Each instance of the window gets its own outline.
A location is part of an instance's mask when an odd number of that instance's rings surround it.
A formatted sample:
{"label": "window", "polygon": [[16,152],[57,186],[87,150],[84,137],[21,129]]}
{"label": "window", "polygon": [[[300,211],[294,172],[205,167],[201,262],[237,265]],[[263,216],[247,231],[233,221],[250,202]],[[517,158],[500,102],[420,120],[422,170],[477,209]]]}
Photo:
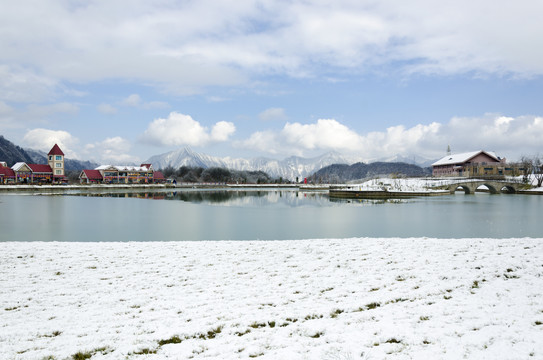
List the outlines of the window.
{"label": "window", "polygon": [[55,158],[56,161],[61,161],[62,160],[62,156],[60,155],[56,155]]}
{"label": "window", "polygon": [[49,161],[52,161],[53,160],[53,156],[51,154],[49,157]]}
{"label": "window", "polygon": [[62,170],[55,170],[55,174],[58,175],[62,175]]}
{"label": "window", "polygon": [[62,168],[62,163],[55,163],[55,167],[58,168]]}

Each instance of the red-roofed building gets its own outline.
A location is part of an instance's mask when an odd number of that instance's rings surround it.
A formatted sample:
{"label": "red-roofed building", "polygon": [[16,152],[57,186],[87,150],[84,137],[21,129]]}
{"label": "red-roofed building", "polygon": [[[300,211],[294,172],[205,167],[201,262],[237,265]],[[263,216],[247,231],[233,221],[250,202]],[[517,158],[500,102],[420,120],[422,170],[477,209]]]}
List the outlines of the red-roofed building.
{"label": "red-roofed building", "polygon": [[56,143],[52,148],[48,154],[48,164],[53,172],[53,176],[56,180],[60,180],[64,178],[65,174],[65,167],[64,154],[60,148]]}
{"label": "red-roofed building", "polygon": [[103,179],[101,172],[98,170],[82,170],[82,171],[79,177],[81,183],[85,182],[88,183],[100,183],[104,180]]}
{"label": "red-roofed building", "polygon": [[158,171],[154,171],[153,174],[153,182],[156,183],[162,183],[166,181],[166,180],[162,172]]}
{"label": "red-roofed building", "polygon": [[0,184],[6,184],[11,182],[15,182],[16,177],[15,173],[11,168],[7,167],[7,163],[0,163]]}
{"label": "red-roofed building", "polygon": [[30,169],[31,169],[32,175],[31,182],[51,182],[53,178],[53,172],[50,166],[49,165],[37,164],[27,164]]}

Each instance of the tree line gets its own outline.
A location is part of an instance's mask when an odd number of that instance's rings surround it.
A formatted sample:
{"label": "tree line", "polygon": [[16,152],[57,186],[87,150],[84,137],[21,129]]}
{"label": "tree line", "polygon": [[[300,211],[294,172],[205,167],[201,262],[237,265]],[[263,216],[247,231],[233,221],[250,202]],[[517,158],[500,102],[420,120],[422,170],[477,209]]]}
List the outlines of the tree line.
{"label": "tree line", "polygon": [[188,166],[182,166],[177,169],[169,166],[161,170],[166,178],[174,179],[178,182],[187,183],[227,183],[248,184],[281,183],[285,181],[281,178],[273,178],[263,171],[244,171],[215,167],[208,168]]}

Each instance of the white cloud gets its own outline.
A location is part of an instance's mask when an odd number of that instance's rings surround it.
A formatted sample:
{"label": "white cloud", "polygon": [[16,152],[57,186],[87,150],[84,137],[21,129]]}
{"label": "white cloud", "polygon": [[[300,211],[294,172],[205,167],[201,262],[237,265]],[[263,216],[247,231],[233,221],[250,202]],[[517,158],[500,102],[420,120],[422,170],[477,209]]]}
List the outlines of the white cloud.
{"label": "white cloud", "polygon": [[117,113],[117,109],[113,106],[109,104],[103,103],[99,105],[98,106],[98,111],[99,111],[104,114],[111,114],[109,115],[115,114]]}
{"label": "white cloud", "polygon": [[258,116],[261,121],[283,121],[287,120],[287,117],[283,108],[270,108],[261,112]]}
{"label": "white cloud", "polygon": [[30,148],[47,152],[56,144],[59,146],[68,158],[77,159],[78,155],[74,152],[74,148],[78,142],[78,139],[74,137],[68,132],[60,130],[53,130],[39,128],[28,131],[23,138],[23,143]]}
{"label": "white cloud", "polygon": [[160,118],[153,120],[149,125],[142,137],[142,141],[148,143],[161,146],[180,146],[184,145],[197,146],[202,146],[214,142],[226,141],[235,131],[234,123],[222,121],[215,124],[210,133],[208,129],[188,115],[172,112],[166,119]]}
{"label": "white cloud", "polygon": [[454,117],[446,125],[435,122],[427,125],[421,124],[408,128],[402,125],[389,127],[384,131],[380,131],[361,134],[333,119],[321,119],[312,124],[288,123],[279,131],[268,130],[253,133],[247,140],[236,142],[234,146],[272,154],[289,155],[294,154],[301,155],[332,150],[357,155],[366,159],[376,159],[399,155],[407,156],[417,155],[429,158],[438,158],[444,155],[448,144],[455,153],[479,150],[495,151],[500,156],[515,160],[523,154],[534,154],[539,153],[543,136],[543,117],[531,116],[507,117],[497,114],[488,114],[481,117],[466,118]]}
{"label": "white cloud", "polygon": [[231,135],[235,132],[236,129],[234,124],[230,122],[222,121],[220,121],[213,126],[211,133],[210,139],[215,142],[220,142],[227,141]]}
{"label": "white cloud", "polygon": [[125,165],[139,162],[138,158],[129,154],[132,147],[130,141],[118,136],[116,137],[107,138],[101,142],[85,145],[85,151],[86,157],[104,164],[117,165]]}
{"label": "white cloud", "polygon": [[128,106],[135,107],[139,106],[142,102],[142,101],[141,97],[137,94],[132,94],[123,100],[123,104]]}
{"label": "white cloud", "polygon": [[141,108],[149,109],[156,108],[164,108],[168,106],[169,106],[168,103],[160,101],[156,101],[144,102],[142,98],[137,94],[132,94],[127,97],[128,98],[123,99],[122,104],[126,106]]}
{"label": "white cloud", "polygon": [[[58,82],[90,82],[108,79],[118,79],[160,87],[164,91],[186,94],[198,93],[207,86],[232,86],[251,83],[251,78],[266,74],[300,76],[324,75],[333,77],[344,69],[366,71],[374,66],[391,65],[407,72],[449,74],[470,72],[530,76],[543,74],[543,24],[540,20],[543,4],[538,1],[526,1],[520,6],[515,2],[484,0],[478,1],[460,0],[446,4],[429,0],[402,2],[387,0],[377,2],[357,1],[264,2],[212,0],[159,4],[137,1],[130,2],[130,11],[116,2],[93,2],[81,7],[65,1],[44,0],[27,7],[5,3],[0,12],[1,31],[0,76],[0,99],[8,101],[22,101],[50,96],[51,90],[59,90]],[[4,64],[28,64],[24,68]]]}

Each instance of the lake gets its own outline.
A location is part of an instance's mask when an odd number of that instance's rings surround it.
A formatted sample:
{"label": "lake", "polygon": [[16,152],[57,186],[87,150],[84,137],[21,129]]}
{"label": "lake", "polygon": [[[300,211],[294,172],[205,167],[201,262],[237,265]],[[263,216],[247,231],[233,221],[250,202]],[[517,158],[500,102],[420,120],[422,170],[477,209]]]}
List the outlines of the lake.
{"label": "lake", "polygon": [[543,212],[543,197],[524,195],[461,194],[403,200],[381,201],[370,200],[332,201],[325,192],[304,192],[293,189],[190,190],[139,192],[120,191],[104,193],[96,192],[89,194],[74,191],[58,195],[0,194],[0,241],[170,241],[193,240],[273,240],[364,237],[426,237],[449,238],[483,237],[487,238],[542,237],[541,216]]}

